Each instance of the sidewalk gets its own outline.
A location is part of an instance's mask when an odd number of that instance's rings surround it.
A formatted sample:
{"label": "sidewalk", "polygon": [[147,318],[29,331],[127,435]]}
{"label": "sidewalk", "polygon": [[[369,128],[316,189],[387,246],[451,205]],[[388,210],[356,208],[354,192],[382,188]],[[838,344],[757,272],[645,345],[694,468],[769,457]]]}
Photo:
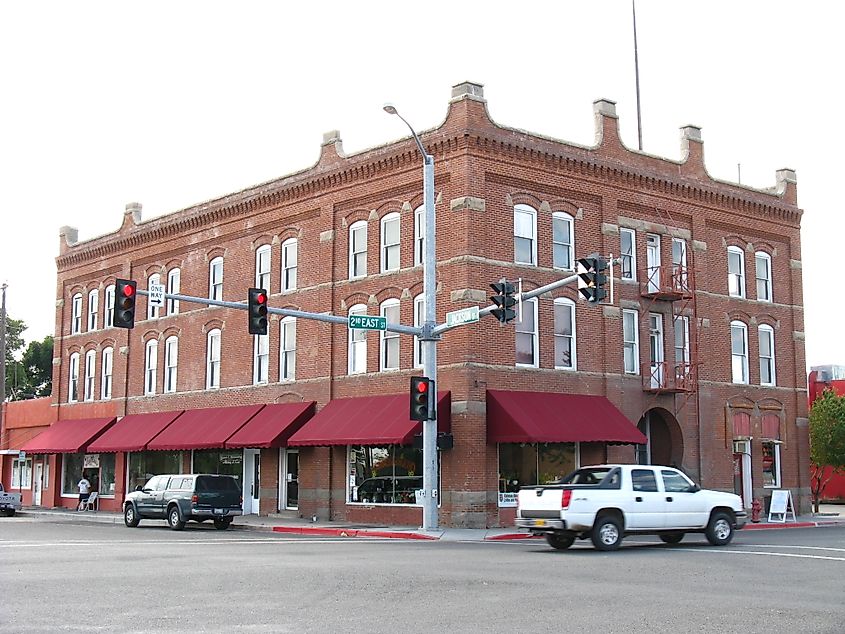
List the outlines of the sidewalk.
{"label": "sidewalk", "polygon": [[[274,516],[247,515],[236,518],[231,527],[237,530],[260,530],[291,534],[344,537],[361,537],[451,541],[489,541],[531,539],[531,534],[518,531],[512,527],[481,529],[442,528],[435,531],[424,531],[417,527],[399,526],[376,526],[324,521],[313,522],[308,519]],[[744,530],[801,528],[837,525],[845,525],[845,506],[821,504],[819,515],[799,515],[795,522],[769,523],[764,516],[759,523],[748,522]],[[22,516],[46,516],[63,520],[123,524],[123,517],[120,513],[101,511],[78,512],[67,509],[47,509],[26,507],[18,513]],[[147,522],[155,522],[164,520],[143,520]]]}

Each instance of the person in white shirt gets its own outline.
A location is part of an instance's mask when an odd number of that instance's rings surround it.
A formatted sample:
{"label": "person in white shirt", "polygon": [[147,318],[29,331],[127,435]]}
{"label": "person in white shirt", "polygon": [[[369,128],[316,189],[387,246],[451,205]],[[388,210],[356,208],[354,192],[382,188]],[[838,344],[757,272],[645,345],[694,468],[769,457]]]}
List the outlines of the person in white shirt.
{"label": "person in white shirt", "polygon": [[83,473],[81,480],[77,484],[79,491],[79,501],[77,510],[80,511],[84,510],[85,504],[89,498],[91,485],[89,481]]}

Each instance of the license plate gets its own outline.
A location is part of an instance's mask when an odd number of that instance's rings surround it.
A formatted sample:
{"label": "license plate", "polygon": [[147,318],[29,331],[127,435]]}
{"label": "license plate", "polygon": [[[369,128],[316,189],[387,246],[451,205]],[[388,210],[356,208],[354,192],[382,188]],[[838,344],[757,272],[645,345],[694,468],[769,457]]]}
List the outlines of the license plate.
{"label": "license plate", "polygon": [[534,520],[534,525],[537,526],[544,526],[545,524],[545,520],[543,519],[538,519]]}
{"label": "license plate", "polygon": [[225,511],[221,508],[214,508],[213,511],[214,514],[218,515],[222,515],[224,512]]}

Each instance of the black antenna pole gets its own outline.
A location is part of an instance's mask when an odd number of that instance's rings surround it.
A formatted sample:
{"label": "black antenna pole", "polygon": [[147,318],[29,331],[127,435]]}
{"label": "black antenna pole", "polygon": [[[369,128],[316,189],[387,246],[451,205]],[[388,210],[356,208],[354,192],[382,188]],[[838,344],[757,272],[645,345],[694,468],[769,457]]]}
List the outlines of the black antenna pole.
{"label": "black antenna pole", "polygon": [[634,45],[634,57],[635,67],[636,89],[637,118],[638,128],[638,137],[639,149],[641,152],[643,148],[640,98],[639,69],[638,64],[637,30],[636,29],[636,17],[635,0],[632,0],[633,23]]}

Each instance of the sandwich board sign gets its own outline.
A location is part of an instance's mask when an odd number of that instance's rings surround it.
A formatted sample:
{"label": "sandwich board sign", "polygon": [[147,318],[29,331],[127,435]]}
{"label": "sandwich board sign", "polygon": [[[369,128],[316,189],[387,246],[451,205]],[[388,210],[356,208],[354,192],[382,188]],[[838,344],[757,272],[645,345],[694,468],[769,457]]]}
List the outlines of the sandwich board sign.
{"label": "sandwich board sign", "polygon": [[790,490],[776,489],[772,493],[768,518],[768,522],[787,523],[789,514],[792,517],[791,522],[797,522]]}

